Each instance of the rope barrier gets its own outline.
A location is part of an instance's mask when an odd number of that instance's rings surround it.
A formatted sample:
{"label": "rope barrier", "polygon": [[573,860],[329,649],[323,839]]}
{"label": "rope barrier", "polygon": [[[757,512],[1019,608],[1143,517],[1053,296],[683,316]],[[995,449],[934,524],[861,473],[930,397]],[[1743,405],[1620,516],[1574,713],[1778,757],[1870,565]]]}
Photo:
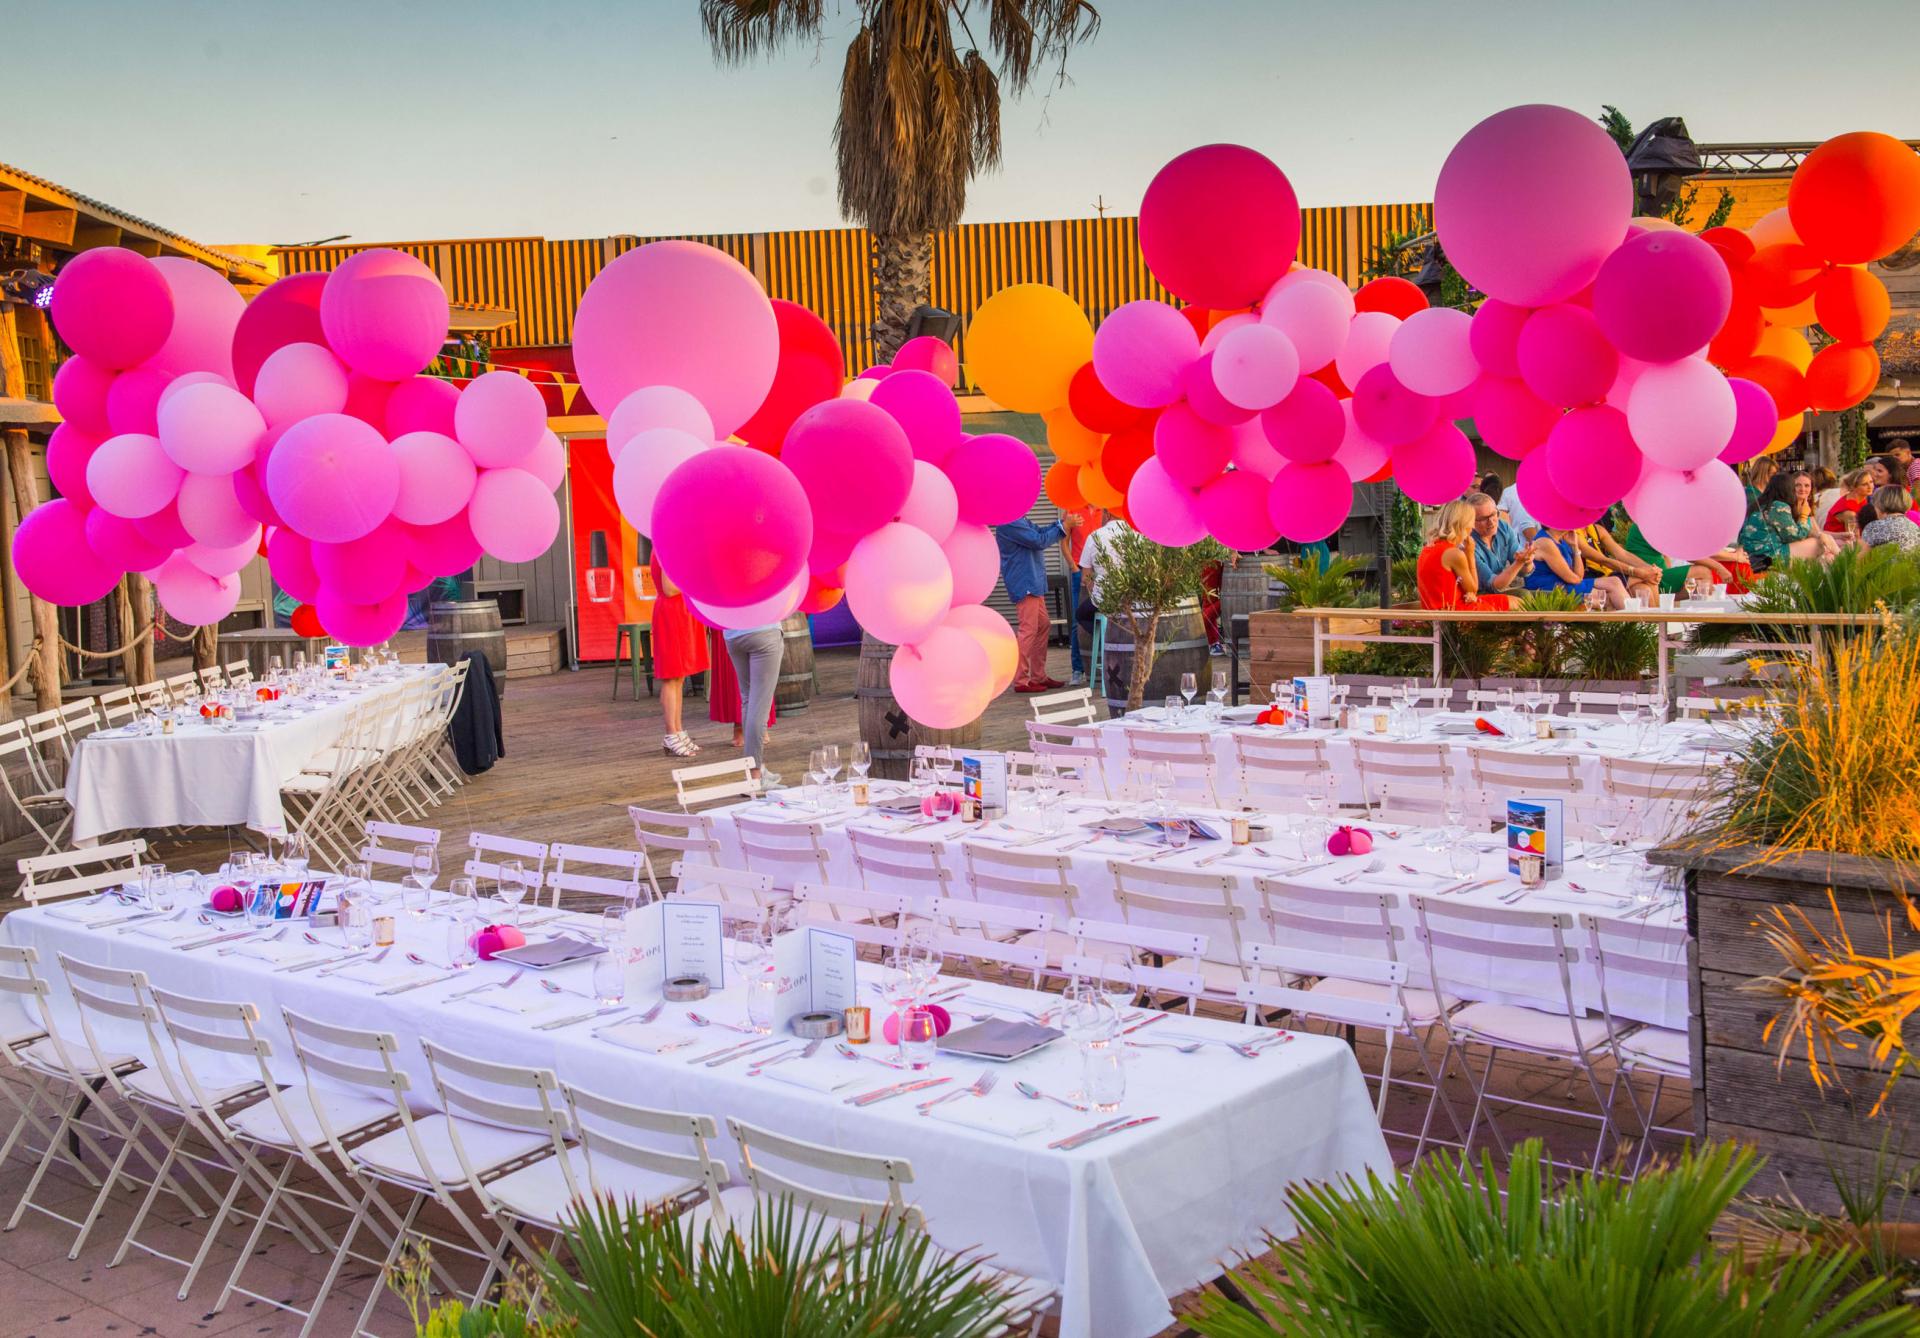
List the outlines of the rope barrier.
{"label": "rope barrier", "polygon": [[30,672],[36,662],[35,657],[43,642],[40,638],[36,638],[26,652],[21,666],[5,684],[0,686],[0,697],[10,696],[13,690]]}
{"label": "rope barrier", "polygon": [[154,635],[158,625],[150,628],[132,641],[115,648],[103,651],[92,651],[69,642],[63,636],[59,640],[61,647],[67,651],[88,659],[100,659],[115,658],[141,645]]}

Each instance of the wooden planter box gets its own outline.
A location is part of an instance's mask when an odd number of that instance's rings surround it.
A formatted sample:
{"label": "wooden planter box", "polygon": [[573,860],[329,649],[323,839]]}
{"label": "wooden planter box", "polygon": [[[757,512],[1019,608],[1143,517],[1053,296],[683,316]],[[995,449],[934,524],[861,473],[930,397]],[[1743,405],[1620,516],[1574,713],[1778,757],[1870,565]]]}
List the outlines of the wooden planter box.
{"label": "wooden planter box", "polygon": [[1802,909],[1816,928],[1832,939],[1836,930],[1829,888],[1857,951],[1879,956],[1920,951],[1920,935],[1909,929],[1898,901],[1888,892],[1893,870],[1886,862],[1842,855],[1805,855],[1742,870],[1759,853],[1749,847],[1714,851],[1674,847],[1652,853],[1651,860],[1687,869],[1688,926],[1692,939],[1689,968],[1690,1022],[1696,1132],[1704,1138],[1733,1138],[1756,1146],[1769,1160],[1752,1187],[1757,1194],[1792,1194],[1813,1211],[1836,1214],[1841,1207],[1832,1174],[1863,1184],[1882,1147],[1904,1169],[1920,1158],[1920,1077],[1904,1075],[1876,1117],[1869,1118],[1887,1076],[1859,1050],[1837,1053],[1837,1080],[1816,1089],[1801,1045],[1790,1047],[1783,1067],[1777,1040],[1762,1039],[1767,1022],[1782,1006],[1776,998],[1743,990],[1746,981],[1779,973],[1783,964],[1756,926],[1777,907]]}
{"label": "wooden planter box", "polygon": [[[1269,699],[1268,686],[1275,681],[1289,682],[1296,675],[1311,675],[1314,670],[1313,621],[1274,609],[1252,613],[1249,618],[1250,683],[1254,702],[1264,703]],[[1329,630],[1332,635],[1377,635],[1382,628],[1379,616],[1329,619]],[[1329,641],[1327,649],[1364,649],[1364,643]]]}

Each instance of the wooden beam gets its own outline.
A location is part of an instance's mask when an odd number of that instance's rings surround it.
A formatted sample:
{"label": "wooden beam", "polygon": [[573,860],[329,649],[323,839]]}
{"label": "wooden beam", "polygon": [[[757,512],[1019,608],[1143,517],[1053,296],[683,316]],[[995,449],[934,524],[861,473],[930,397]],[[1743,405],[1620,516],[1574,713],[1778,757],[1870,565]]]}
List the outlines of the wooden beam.
{"label": "wooden beam", "polygon": [[126,248],[148,258],[158,257],[163,249],[159,240],[143,237],[136,234],[124,237],[120,244]]}
{"label": "wooden beam", "polygon": [[39,210],[28,210],[23,217],[20,229],[22,235],[62,247],[71,246],[77,226],[78,215],[75,209],[54,208]]}
{"label": "wooden beam", "polygon": [[26,196],[24,192],[16,189],[0,188],[0,231],[18,232],[25,212]]}
{"label": "wooden beam", "polygon": [[72,244],[74,250],[78,251],[100,247],[108,247],[120,245],[124,232],[118,225],[89,219],[76,227]]}

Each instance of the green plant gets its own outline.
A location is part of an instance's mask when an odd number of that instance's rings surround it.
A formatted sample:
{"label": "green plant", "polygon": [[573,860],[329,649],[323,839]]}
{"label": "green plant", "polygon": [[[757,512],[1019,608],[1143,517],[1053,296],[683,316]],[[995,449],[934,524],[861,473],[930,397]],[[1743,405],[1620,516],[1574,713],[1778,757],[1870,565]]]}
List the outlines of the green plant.
{"label": "green plant", "polygon": [[1400,678],[1430,676],[1432,669],[1430,652],[1418,646],[1388,645],[1367,645],[1357,649],[1328,650],[1325,661],[1326,672],[1335,675],[1367,675]]}
{"label": "green plant", "polygon": [[[1831,560],[1793,559],[1772,568],[1753,588],[1742,604],[1752,612],[1809,614],[1886,612],[1895,616],[1910,616],[1920,610],[1920,563],[1897,546],[1889,544],[1873,548],[1847,547]],[[1801,641],[1806,636],[1803,628],[1705,624],[1696,633],[1699,644],[1706,647],[1722,646],[1736,640],[1769,641]],[[1843,627],[1821,628],[1821,641],[1830,648],[1856,633]]]}
{"label": "green plant", "polygon": [[1127,694],[1127,709],[1139,709],[1157,652],[1156,642],[1159,624],[1166,611],[1185,600],[1202,598],[1202,574],[1209,565],[1225,561],[1229,551],[1211,538],[1183,548],[1170,548],[1154,543],[1129,527],[1123,527],[1112,542],[1099,569],[1096,605],[1108,618],[1110,626],[1130,633],[1133,655]]}
{"label": "green plant", "polygon": [[1591,679],[1621,681],[1638,679],[1652,672],[1657,666],[1658,634],[1652,624],[1622,621],[1614,622],[1569,624],[1565,635],[1567,651],[1583,676]]}
{"label": "green plant", "polygon": [[1423,543],[1424,527],[1419,506],[1396,486],[1388,484],[1389,501],[1386,519],[1388,527],[1387,537],[1389,556],[1395,562],[1416,559]]}
{"label": "green plant", "polygon": [[1418,557],[1393,559],[1390,568],[1390,588],[1392,601],[1396,603],[1418,604],[1418,592],[1417,575]]}
{"label": "green plant", "polygon": [[1883,1277],[1858,1278],[1860,1251],[1843,1248],[1750,1252],[1714,1240],[1713,1227],[1759,1167],[1753,1151],[1727,1142],[1685,1152],[1676,1164],[1655,1166],[1633,1181],[1585,1172],[1558,1184],[1539,1141],[1517,1146],[1502,1178],[1488,1155],[1476,1170],[1443,1155],[1426,1158],[1396,1184],[1370,1173],[1366,1184],[1318,1185],[1294,1192],[1291,1202],[1301,1233],[1292,1241],[1271,1243],[1279,1266],[1257,1260],[1235,1270],[1249,1303],[1245,1308],[1208,1293],[1191,1325],[1208,1338],[1246,1338],[1273,1333],[1332,1338],[1482,1338],[1486,1335],[1643,1335],[1680,1338],[1878,1338],[1913,1334],[1912,1313],[1895,1307],[1895,1286]]}
{"label": "green plant", "polygon": [[1857,407],[1843,412],[1840,423],[1840,451],[1839,456],[1840,470],[1843,474],[1864,465],[1870,454],[1870,441],[1864,409]]}
{"label": "green plant", "polygon": [[1333,556],[1322,566],[1317,563],[1292,561],[1266,564],[1265,574],[1284,585],[1277,607],[1284,610],[1321,607],[1357,607],[1364,601],[1358,578],[1364,564],[1357,558]]}
{"label": "green plant", "polygon": [[[1563,678],[1570,675],[1570,624],[1544,621],[1490,625],[1474,629],[1499,640],[1503,652],[1496,661],[1505,674],[1518,677]],[[1583,598],[1570,590],[1527,591],[1515,604],[1517,610],[1550,613],[1576,612],[1584,607]]]}

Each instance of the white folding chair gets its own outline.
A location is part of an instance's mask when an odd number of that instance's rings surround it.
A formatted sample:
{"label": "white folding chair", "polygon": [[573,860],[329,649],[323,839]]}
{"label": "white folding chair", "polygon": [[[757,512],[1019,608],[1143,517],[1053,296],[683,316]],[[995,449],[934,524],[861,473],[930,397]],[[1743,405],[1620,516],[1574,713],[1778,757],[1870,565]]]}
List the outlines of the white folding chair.
{"label": "white folding chair", "polygon": [[[39,743],[29,731],[26,720],[15,720],[0,724],[0,788],[4,788],[9,802],[40,839],[46,852],[56,851],[71,826],[73,815],[62,787],[56,784],[48,773]],[[55,729],[59,728],[58,713],[54,711]]]}
{"label": "white folding chair", "polygon": [[941,928],[935,935],[936,944],[948,958],[958,958],[968,963],[977,977],[984,963],[1001,969],[996,975],[1020,970],[1031,975],[1025,987],[1038,989],[1047,958],[1044,946],[1027,944],[1016,940],[1048,935],[1054,920],[1048,912],[943,897],[932,900],[928,914]]}
{"label": "white folding chair", "polygon": [[[848,827],[846,831],[853,859],[862,887],[870,891],[880,891],[898,887],[911,896],[928,899],[950,895],[954,874],[946,865],[941,844],[908,836],[879,833]],[[826,881],[824,852],[820,881]]]}
{"label": "white folding chair", "polygon": [[1026,725],[1031,750],[1037,758],[1050,761],[1066,786],[1079,793],[1107,797],[1109,792],[1106,771],[1106,750],[1101,727],[1094,725],[1068,725],[1028,721]]}
{"label": "white folding chair", "polygon": [[734,820],[736,834],[746,869],[771,876],[777,889],[788,890],[798,881],[827,882],[829,858],[823,843],[824,824],[819,822],[789,822],[736,814]]}
{"label": "white folding chair", "polygon": [[[1256,983],[1242,986],[1237,996],[1246,1006],[1246,1024],[1259,1025],[1262,1009],[1283,1011],[1293,1019],[1318,1020],[1349,1028],[1364,1027],[1383,1034],[1383,1058],[1377,1079],[1376,1120],[1383,1116],[1392,1078],[1392,1058],[1394,1037],[1407,1033],[1406,1008],[1399,1001],[1382,1002],[1285,985]],[[1401,963],[1257,944],[1251,949],[1255,963],[1277,971],[1282,979],[1298,976],[1332,977],[1375,985],[1396,997],[1406,980],[1406,969]]]}
{"label": "white folding chair", "polygon": [[1588,718],[1598,716],[1618,718],[1621,705],[1642,700],[1638,694],[1574,689],[1568,692],[1567,699],[1572,708],[1571,713],[1574,718]]}
{"label": "white folding chair", "polygon": [[1152,795],[1163,782],[1169,783],[1171,796],[1219,808],[1213,735],[1203,732],[1168,732],[1135,727],[1123,729],[1129,787],[1137,799]]}
{"label": "white folding chair", "polygon": [[470,854],[461,867],[465,875],[476,880],[487,880],[498,884],[506,867],[519,862],[528,886],[537,901],[538,889],[544,884],[549,848],[546,843],[474,831],[469,833],[468,844]]}
{"label": "white folding chair", "polygon": [[1035,722],[1044,725],[1080,725],[1091,724],[1098,718],[1090,688],[1080,687],[1036,696],[1031,700]]}
{"label": "white folding chair", "polygon": [[76,747],[80,741],[105,726],[94,698],[82,698],[68,703],[60,708],[70,744]]}
{"label": "white folding chair", "polygon": [[1131,981],[1136,995],[1152,1006],[1165,1009],[1167,999],[1184,1000],[1187,1013],[1193,1015],[1206,988],[1204,976],[1193,970],[1165,966],[1164,961],[1197,962],[1205,959],[1208,936],[1179,930],[1159,929],[1076,916],[1066,921],[1066,932],[1075,946],[1061,958],[1061,968],[1069,977],[1115,979],[1123,971]]}
{"label": "white folding chair", "polygon": [[801,909],[803,923],[845,935],[859,945],[879,949],[883,954],[895,951],[901,946],[903,934],[901,920],[915,911],[916,902],[905,894],[878,892],[801,882],[794,889],[794,901]]}
{"label": "white folding chair", "polygon": [[1601,760],[1603,793],[1609,812],[1627,827],[1630,835],[1653,837],[1666,832],[1679,832],[1693,825],[1710,798],[1710,771],[1704,762],[1655,762],[1605,756]]}
{"label": "white folding chair", "polygon": [[420,845],[440,846],[441,832],[436,829],[369,820],[365,825],[365,843],[359,852],[361,860],[369,864],[376,874],[381,866],[398,868],[404,873],[411,872],[414,848]]}
{"label": "white folding chair", "polygon": [[949,787],[959,787],[963,778],[963,765],[950,745],[934,744],[922,744],[914,746],[914,773],[917,780],[923,770],[927,779]]}
{"label": "white folding chair", "polygon": [[696,901],[720,906],[724,918],[760,921],[766,909],[776,898],[775,884],[771,876],[763,873],[704,865],[687,865],[678,861],[671,868],[676,887],[665,895],[666,900]]}
{"label": "white folding chair", "polygon": [[692,812],[697,805],[727,803],[740,799],[756,799],[761,791],[761,783],[753,758],[740,759],[676,768],[671,773],[678,803],[683,812]]}
{"label": "white folding chair", "polygon": [[249,663],[244,660],[227,662],[224,668],[227,685],[237,687],[243,686],[253,683],[254,673]]}
{"label": "white folding chair", "polygon": [[[1000,847],[981,842],[962,842],[966,886],[975,901],[1045,911],[1058,926],[1078,914],[1072,862],[1068,856]],[[1072,935],[1056,929],[1020,933],[1012,941],[1044,949],[1049,968],[1059,968],[1063,955],[1075,947]]]}
{"label": "white folding chair", "polygon": [[575,1185],[587,1191],[580,1202],[592,1199],[640,1203],[655,1211],[692,1210],[689,1225],[694,1240],[703,1240],[708,1223],[720,1234],[731,1228],[730,1207],[751,1213],[752,1191],[731,1185],[727,1168],[710,1150],[719,1130],[713,1117],[642,1107],[598,1094],[570,1082],[562,1083],[577,1143],[577,1160],[570,1160]]}
{"label": "white folding chair", "polygon": [[1355,737],[1352,743],[1364,804],[1375,822],[1432,823],[1463,804],[1454,784],[1455,776],[1446,743],[1383,741]]}
{"label": "white folding chair", "polygon": [[94,699],[104,728],[117,727],[135,718],[140,712],[134,689],[130,687],[122,687],[104,692]]}
{"label": "white folding chair", "polygon": [[1238,798],[1242,804],[1267,812],[1302,812],[1323,808],[1331,811],[1334,779],[1323,741],[1261,734],[1250,730],[1231,731],[1237,771]]}
{"label": "white folding chair", "polygon": [[[138,880],[142,856],[148,851],[145,838],[133,838],[125,841],[67,852],[35,856],[18,861],[17,868],[23,878],[18,894],[29,905],[84,895]],[[104,866],[84,872],[94,865]]]}
{"label": "white folding chair", "polygon": [[[1205,934],[1213,946],[1211,956],[1165,963],[1171,968],[1200,974],[1205,982],[1204,1000],[1223,1003],[1236,1003],[1238,987],[1253,982],[1247,965],[1241,927],[1247,917],[1245,908],[1234,902],[1235,878],[1231,875],[1183,870],[1166,870],[1154,864],[1113,860],[1107,865],[1124,922]],[[1222,957],[1230,949],[1231,957]]]}
{"label": "white folding chair", "polygon": [[[1650,1150],[1654,1133],[1665,1133],[1691,1139],[1693,1127],[1656,1124],[1664,1084],[1670,1079],[1690,1085],[1692,1071],[1688,1030],[1622,1020],[1614,1000],[1629,991],[1684,996],[1687,988],[1687,929],[1681,925],[1656,926],[1640,921],[1632,923],[1583,914],[1580,918],[1595,965],[1600,988],[1602,1014],[1612,1031],[1615,1072],[1608,1094],[1609,1105],[1623,1084],[1642,1133],[1631,1173],[1637,1177]],[[1635,1093],[1635,1079],[1644,1073],[1652,1075],[1655,1084],[1644,1108]]]}
{"label": "white folding chair", "polygon": [[199,678],[195,671],[189,670],[166,677],[162,682],[169,699],[176,706],[185,704],[186,697],[199,690]]}
{"label": "white folding chair", "polygon": [[672,813],[630,805],[628,811],[638,847],[644,858],[643,869],[655,901],[663,895],[653,857],[663,853],[670,867],[677,860],[693,864],[719,864],[721,853],[711,817],[702,814]]}
{"label": "white folding chair", "polygon": [[1700,695],[1688,695],[1679,698],[1673,703],[1676,719],[1699,719],[1704,720],[1731,714],[1734,708],[1732,699]]}
{"label": "white folding chair", "polygon": [[[558,908],[562,891],[620,900],[634,906],[641,901],[641,880],[647,865],[645,853],[639,851],[555,842],[548,848],[555,866],[545,874],[546,887],[551,891],[550,905]],[[617,876],[581,871],[583,869],[616,870]]]}

